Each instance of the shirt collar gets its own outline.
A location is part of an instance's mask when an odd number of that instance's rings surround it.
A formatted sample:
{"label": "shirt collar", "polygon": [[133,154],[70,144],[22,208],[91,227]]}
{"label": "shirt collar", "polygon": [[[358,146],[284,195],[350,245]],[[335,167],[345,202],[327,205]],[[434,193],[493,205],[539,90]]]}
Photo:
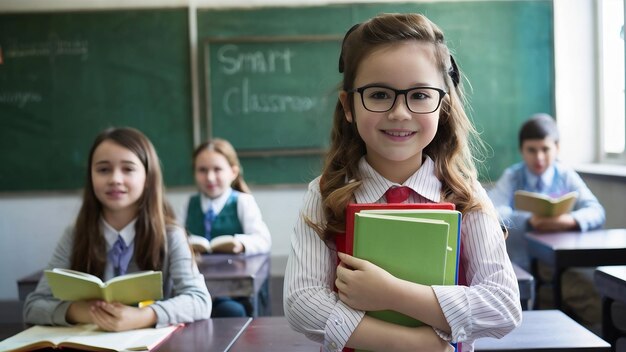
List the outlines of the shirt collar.
{"label": "shirt collar", "polygon": [[555,166],[553,163],[542,175],[536,175],[530,171],[528,167],[525,168],[525,175],[527,180],[528,180],[527,184],[532,188],[536,185],[539,178],[541,178],[543,183],[545,187],[549,187],[552,185],[552,181],[554,177],[555,171]]}
{"label": "shirt collar", "polygon": [[118,235],[122,237],[126,245],[129,246],[134,242],[135,234],[135,224],[137,220],[136,218],[132,220],[129,224],[119,231],[115,230],[104,218],[101,218],[101,222],[104,235],[107,245],[107,250],[113,247],[114,244],[117,240]]}
{"label": "shirt collar", "polygon": [[[386,191],[393,186],[401,186],[398,184],[387,180],[369,165],[363,156],[359,162],[359,170],[361,174],[362,186],[357,189],[354,194],[357,203],[374,203],[381,202]],[[441,201],[441,183],[435,175],[435,164],[429,156],[425,156],[421,167],[402,185],[411,188],[414,192],[431,201],[437,203]]]}
{"label": "shirt collar", "polygon": [[223,194],[213,200],[205,195],[206,194],[200,193],[201,206],[203,213],[206,213],[210,206],[216,214],[220,212],[223,208],[225,204],[230,196],[233,190],[229,187]]}

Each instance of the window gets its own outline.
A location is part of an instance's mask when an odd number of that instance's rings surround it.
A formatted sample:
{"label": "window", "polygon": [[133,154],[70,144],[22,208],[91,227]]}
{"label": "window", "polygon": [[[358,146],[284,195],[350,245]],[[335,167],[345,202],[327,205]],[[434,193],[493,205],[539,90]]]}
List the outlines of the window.
{"label": "window", "polygon": [[599,89],[600,135],[600,145],[602,157],[605,161],[626,161],[626,143],[625,138],[626,134],[625,93],[624,26],[624,0],[603,0],[598,2],[599,64],[600,69],[599,76]]}

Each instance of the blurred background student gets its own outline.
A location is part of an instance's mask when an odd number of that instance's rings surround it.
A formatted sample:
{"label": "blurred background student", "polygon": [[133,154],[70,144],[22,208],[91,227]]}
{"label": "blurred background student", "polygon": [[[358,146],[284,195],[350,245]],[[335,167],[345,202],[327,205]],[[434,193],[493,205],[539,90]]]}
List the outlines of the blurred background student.
{"label": "blurred background student", "polygon": [[[233,235],[232,246],[227,246],[222,252],[234,254],[242,253],[249,255],[264,253],[269,253],[271,246],[271,238],[269,230],[262,217],[261,212],[243,177],[243,171],[235,150],[229,142],[223,139],[215,138],[204,143],[197,147],[193,154],[193,167],[198,193],[190,197],[186,211],[186,229],[190,234],[204,237],[208,240],[227,235]],[[230,317],[251,315],[252,308],[248,298],[215,297],[213,304],[213,312],[212,317]],[[265,307],[269,306],[267,281],[265,287],[261,290],[259,300],[261,305]]]}
{"label": "blurred background student", "polygon": [[61,301],[53,297],[45,275],[41,278],[35,291],[27,297],[24,307],[24,323],[46,325],[67,325],[81,323],[92,323],[107,331],[119,331],[189,322],[209,318],[211,311],[211,299],[202,276],[199,272],[188,245],[184,229],[176,224],[174,212],[164,199],[164,189],[159,159],[152,144],[140,131],[130,128],[112,128],[101,132],[96,138],[91,148],[82,205],[73,228],[68,230],[59,241],[46,269],[61,268],[81,271],[97,276],[105,281],[119,275],[145,270],[161,270],[163,277],[163,299],[145,307],[134,307],[115,302],[93,301]]}
{"label": "blurred background student", "polygon": [[[527,246],[524,234],[530,231],[545,233],[564,231],[587,231],[601,228],[605,222],[605,210],[578,174],[571,168],[564,165],[558,161],[559,145],[559,133],[555,120],[548,114],[540,113],[531,116],[522,126],[519,132],[519,148],[523,161],[513,165],[506,169],[493,188],[489,191],[489,195],[510,234],[507,240],[507,249],[511,260],[527,270],[529,269],[529,260]],[[565,306],[573,309],[585,325],[592,327],[598,332],[600,319],[600,300],[593,284],[593,269],[574,269],[564,273],[563,296]],[[516,209],[514,202],[514,193],[519,190],[540,193],[555,198],[570,192],[577,192],[577,199],[572,212],[552,217],[542,217],[529,212]],[[541,277],[551,275],[544,267],[540,267]],[[551,295],[541,294],[543,298]]]}

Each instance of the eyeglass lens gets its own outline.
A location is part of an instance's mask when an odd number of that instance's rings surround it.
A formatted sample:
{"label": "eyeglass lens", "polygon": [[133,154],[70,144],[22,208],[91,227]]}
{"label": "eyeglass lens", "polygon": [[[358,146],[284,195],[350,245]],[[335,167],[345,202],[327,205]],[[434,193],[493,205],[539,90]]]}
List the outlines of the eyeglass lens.
{"label": "eyeglass lens", "polygon": [[397,94],[405,95],[405,99],[408,109],[415,113],[430,113],[436,110],[440,103],[442,96],[438,90],[431,88],[417,88],[410,90],[405,93],[401,91],[399,92],[393,89],[385,87],[379,87],[373,86],[363,89],[362,94],[362,101],[365,108],[373,112],[385,112],[391,110],[397,98]]}

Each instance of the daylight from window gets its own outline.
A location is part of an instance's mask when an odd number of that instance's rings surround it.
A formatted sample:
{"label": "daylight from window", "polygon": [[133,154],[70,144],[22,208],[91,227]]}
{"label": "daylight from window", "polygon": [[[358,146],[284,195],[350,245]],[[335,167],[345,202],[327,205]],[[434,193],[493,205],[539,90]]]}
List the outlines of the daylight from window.
{"label": "daylight from window", "polygon": [[602,103],[603,121],[602,146],[605,154],[623,154],[625,150],[625,136],[626,132],[625,121],[625,91],[624,30],[624,15],[623,0],[604,0],[600,2],[601,38],[602,95],[601,99]]}

